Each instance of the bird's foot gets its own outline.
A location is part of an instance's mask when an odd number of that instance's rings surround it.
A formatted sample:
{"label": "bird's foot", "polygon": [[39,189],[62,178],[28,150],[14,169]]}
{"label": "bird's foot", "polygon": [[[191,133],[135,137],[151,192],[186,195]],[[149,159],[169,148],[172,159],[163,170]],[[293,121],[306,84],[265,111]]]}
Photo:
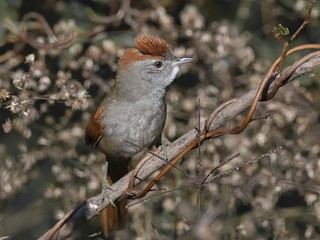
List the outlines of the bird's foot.
{"label": "bird's foot", "polygon": [[168,146],[169,148],[172,144],[167,138],[163,137],[161,140],[161,144],[158,149],[160,151],[158,152],[164,151],[164,158],[167,162],[168,158],[168,150],[167,152]]}
{"label": "bird's foot", "polygon": [[107,199],[112,206],[115,207],[116,207],[116,206],[113,200],[109,197],[109,193],[107,193],[111,190],[112,191],[114,190],[112,189],[110,184],[108,180],[108,174],[107,176],[108,170],[108,163],[106,160],[105,170],[105,174],[106,174],[103,179],[102,184],[101,194],[102,196],[102,202],[103,202]]}

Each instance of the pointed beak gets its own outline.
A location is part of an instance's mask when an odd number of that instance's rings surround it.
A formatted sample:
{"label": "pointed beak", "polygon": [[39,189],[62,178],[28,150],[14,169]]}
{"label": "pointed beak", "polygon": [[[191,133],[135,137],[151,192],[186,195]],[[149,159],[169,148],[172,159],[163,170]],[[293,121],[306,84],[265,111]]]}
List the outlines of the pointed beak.
{"label": "pointed beak", "polygon": [[178,66],[189,62],[193,60],[192,58],[176,58],[172,64],[174,66]]}

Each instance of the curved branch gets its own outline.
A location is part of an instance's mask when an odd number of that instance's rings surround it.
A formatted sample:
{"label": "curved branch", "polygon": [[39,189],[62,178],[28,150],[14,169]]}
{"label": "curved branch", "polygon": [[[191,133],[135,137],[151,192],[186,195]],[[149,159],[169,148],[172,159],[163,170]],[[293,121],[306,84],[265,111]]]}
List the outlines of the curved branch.
{"label": "curved branch", "polygon": [[[51,229],[49,231],[39,238],[44,240],[51,239],[64,239],[82,223],[98,215],[102,209],[109,205],[108,201],[103,202],[103,197],[100,194],[87,200],[77,206],[73,209]],[[320,50],[309,54],[300,60],[285,69],[281,74],[274,77],[272,83],[266,86],[265,92],[272,92],[274,87],[281,87],[300,76],[307,75],[320,68]],[[208,131],[213,131],[225,124],[251,106],[260,88],[256,87],[237,99],[233,100],[222,109],[216,113],[213,119],[209,118],[210,126],[206,126],[206,122],[201,123],[200,129],[204,129],[206,127]],[[182,152],[185,151],[189,144],[198,138],[198,132],[195,128],[191,130],[173,142],[171,145],[167,147],[166,152],[162,151],[158,153],[160,157],[167,157],[168,160],[172,160]],[[145,157],[150,158],[141,168],[138,173],[137,184],[144,180],[156,171],[166,165],[166,162],[158,160],[158,157],[149,154]],[[113,190],[108,192],[110,199],[115,201],[124,195],[125,195],[132,172],[131,172],[112,185]],[[270,100],[273,96],[272,96],[264,100]],[[279,85],[279,78],[282,78]]]}

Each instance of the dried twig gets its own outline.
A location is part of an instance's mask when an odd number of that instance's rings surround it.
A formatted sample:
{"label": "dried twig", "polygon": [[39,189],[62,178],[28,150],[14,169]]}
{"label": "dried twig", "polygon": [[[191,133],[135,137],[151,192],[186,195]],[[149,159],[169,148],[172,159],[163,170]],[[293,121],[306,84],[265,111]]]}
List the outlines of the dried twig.
{"label": "dried twig", "polygon": [[[70,46],[74,41],[78,39],[82,36],[86,36],[86,38],[91,38],[102,32],[104,32],[107,26],[114,23],[120,23],[126,16],[130,9],[131,0],[123,0],[121,6],[115,14],[105,17],[93,17],[93,19],[103,24],[97,26],[91,30],[87,32],[79,34],[79,33],[76,34],[72,32],[63,41],[59,41],[54,32],[47,22],[45,18],[41,14],[34,12],[30,12],[26,14],[22,17],[20,30],[15,28],[10,25],[12,23],[5,23],[11,26],[6,26],[20,41],[16,41],[15,46],[13,50],[8,51],[0,56],[0,63],[4,62],[22,50],[25,44],[28,44],[34,48],[39,49],[46,50],[44,51],[60,50],[64,49]],[[30,36],[29,32],[33,30],[39,30],[44,32],[48,38],[48,43],[39,42],[35,37]],[[32,27],[26,28],[28,21],[33,21]]]}
{"label": "dried twig", "polygon": [[286,42],[281,35],[275,35],[283,44],[283,48],[280,56],[280,60],[278,66],[278,71],[281,72],[282,70],[283,62],[285,58],[288,48],[290,43],[294,41],[294,40],[306,26],[309,23],[312,9],[315,2],[314,0],[307,0],[308,4],[308,11],[305,17],[303,22],[299,27]]}

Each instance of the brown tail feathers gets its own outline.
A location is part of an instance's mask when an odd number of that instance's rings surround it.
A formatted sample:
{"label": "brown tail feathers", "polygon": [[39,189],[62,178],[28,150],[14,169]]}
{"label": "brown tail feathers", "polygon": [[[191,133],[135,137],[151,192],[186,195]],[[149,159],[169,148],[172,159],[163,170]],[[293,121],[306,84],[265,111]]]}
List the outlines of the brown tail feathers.
{"label": "brown tail feathers", "polygon": [[[128,213],[126,207],[127,203],[126,199],[119,201],[115,202],[116,208],[109,204],[105,209],[102,210],[101,215],[101,226],[104,237],[108,237],[114,233],[115,231],[123,229],[126,225],[128,221]],[[110,185],[117,181],[121,178],[127,173],[128,173],[128,169],[129,161],[121,159],[116,159],[118,160],[109,161],[108,174],[108,180]]]}

